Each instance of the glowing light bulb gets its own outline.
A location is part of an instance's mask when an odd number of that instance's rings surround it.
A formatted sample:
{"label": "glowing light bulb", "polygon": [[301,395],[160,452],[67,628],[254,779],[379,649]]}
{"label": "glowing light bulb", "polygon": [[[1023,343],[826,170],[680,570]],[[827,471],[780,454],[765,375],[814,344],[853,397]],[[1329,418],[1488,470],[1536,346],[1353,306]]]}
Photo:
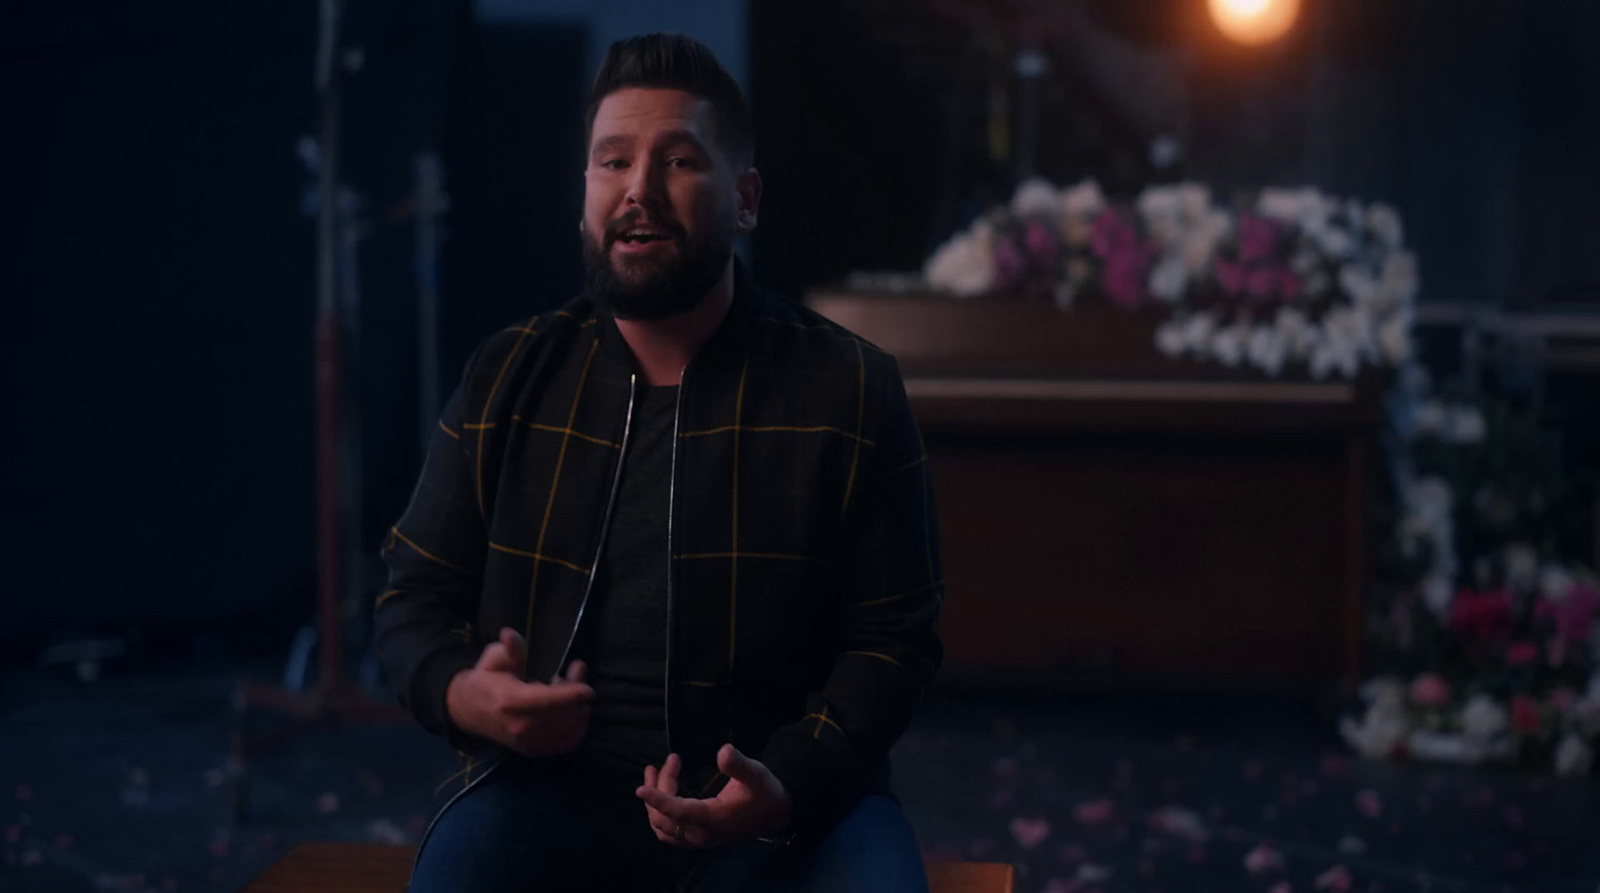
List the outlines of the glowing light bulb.
{"label": "glowing light bulb", "polygon": [[1249,45],[1264,44],[1282,37],[1292,26],[1298,14],[1299,0],[1209,0],[1209,8],[1213,20],[1221,32],[1234,41]]}

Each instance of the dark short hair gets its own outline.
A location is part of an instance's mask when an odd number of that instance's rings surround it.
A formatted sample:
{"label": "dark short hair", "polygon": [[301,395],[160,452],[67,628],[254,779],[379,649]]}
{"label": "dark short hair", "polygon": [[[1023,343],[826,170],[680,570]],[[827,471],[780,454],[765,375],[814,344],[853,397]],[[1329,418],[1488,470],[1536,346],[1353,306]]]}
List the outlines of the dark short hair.
{"label": "dark short hair", "polygon": [[612,44],[603,59],[590,92],[585,121],[586,139],[592,139],[593,122],[601,102],[612,93],[630,87],[678,89],[709,101],[713,106],[716,137],[725,152],[740,165],[753,163],[754,129],[752,116],[740,87],[704,43],[681,34],[652,33],[622,40]]}

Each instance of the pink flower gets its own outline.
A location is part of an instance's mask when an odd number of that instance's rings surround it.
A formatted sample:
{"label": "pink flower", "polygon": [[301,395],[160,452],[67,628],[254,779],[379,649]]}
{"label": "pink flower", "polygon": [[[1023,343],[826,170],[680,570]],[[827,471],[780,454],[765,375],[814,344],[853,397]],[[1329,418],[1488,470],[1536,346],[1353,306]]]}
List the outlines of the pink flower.
{"label": "pink flower", "polygon": [[1486,640],[1497,640],[1509,634],[1511,625],[1511,603],[1509,591],[1503,587],[1489,592],[1480,592],[1465,590],[1458,591],[1451,603],[1451,627],[1460,637]]}
{"label": "pink flower", "polygon": [[1237,296],[1244,290],[1246,281],[1246,272],[1243,264],[1225,258],[1219,257],[1214,261],[1213,270],[1218,283],[1226,294],[1230,296]]}
{"label": "pink flower", "polygon": [[1377,792],[1370,789],[1363,789],[1356,795],[1356,804],[1359,812],[1368,819],[1375,819],[1382,815],[1383,808],[1383,802],[1381,797]]}
{"label": "pink flower", "polygon": [[1002,236],[996,239],[993,250],[993,259],[998,282],[1001,288],[1014,287],[1022,281],[1027,266],[1026,261],[1015,242],[1011,238]]}
{"label": "pink flower", "polygon": [[1552,707],[1559,713],[1564,715],[1570,711],[1577,700],[1576,692],[1568,687],[1559,687],[1550,692],[1548,699]]}
{"label": "pink flower", "polygon": [[1078,804],[1075,809],[1075,817],[1080,824],[1089,825],[1096,825],[1103,824],[1111,818],[1113,811],[1113,803],[1108,799],[1103,798]]}
{"label": "pink flower", "polygon": [[1018,817],[1010,821],[1010,831],[1022,849],[1032,849],[1049,836],[1050,826],[1046,820]]}
{"label": "pink flower", "polygon": [[1107,259],[1104,270],[1103,288],[1115,304],[1125,309],[1137,308],[1144,302],[1145,268],[1146,264],[1140,256],[1131,251],[1114,255]]}
{"label": "pink flower", "polygon": [[1546,598],[1539,601],[1534,610],[1536,619],[1550,623],[1554,628],[1555,652],[1562,654],[1575,647],[1579,647],[1588,642],[1597,616],[1600,611],[1600,591],[1591,583],[1574,584],[1563,599],[1555,600]]}
{"label": "pink flower", "polygon": [[1512,721],[1513,727],[1519,734],[1535,734],[1539,732],[1542,726],[1542,717],[1534,700],[1526,695],[1517,695],[1512,702]]}
{"label": "pink flower", "polygon": [[1094,220],[1090,248],[1103,262],[1103,287],[1107,295],[1120,307],[1135,308],[1144,303],[1148,269],[1155,252],[1154,247],[1142,241],[1134,224],[1126,213],[1108,210]]}
{"label": "pink flower", "polygon": [[1313,883],[1314,889],[1334,891],[1334,893],[1345,893],[1352,887],[1352,879],[1347,869],[1342,865],[1336,865],[1317,877]]}
{"label": "pink flower", "polygon": [[1036,266],[1049,270],[1054,270],[1058,252],[1058,242],[1048,226],[1041,220],[1035,219],[1029,221],[1024,228],[1023,243],[1030,258]]}
{"label": "pink flower", "polygon": [[1277,243],[1280,230],[1273,221],[1247,214],[1240,216],[1238,226],[1238,251],[1240,260],[1247,263],[1268,259]]}
{"label": "pink flower", "polygon": [[1530,665],[1536,661],[1539,653],[1537,646],[1530,642],[1524,641],[1519,641],[1511,644],[1506,653],[1505,662],[1510,666],[1517,667]]}
{"label": "pink flower", "polygon": [[1438,673],[1427,673],[1417,677],[1411,687],[1411,700],[1420,706],[1432,708],[1444,706],[1450,701],[1452,694],[1451,686]]}
{"label": "pink flower", "polygon": [[1251,874],[1260,874],[1279,871],[1283,868],[1283,860],[1281,854],[1269,844],[1262,843],[1245,855],[1244,865]]}

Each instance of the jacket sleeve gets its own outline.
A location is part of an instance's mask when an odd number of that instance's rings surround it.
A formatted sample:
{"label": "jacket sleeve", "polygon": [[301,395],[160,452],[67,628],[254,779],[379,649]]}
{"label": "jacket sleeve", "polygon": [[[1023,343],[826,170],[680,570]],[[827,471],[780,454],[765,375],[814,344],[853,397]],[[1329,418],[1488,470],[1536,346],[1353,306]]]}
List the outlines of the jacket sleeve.
{"label": "jacket sleeve", "polygon": [[808,694],[805,717],[781,727],[771,736],[760,758],[790,792],[793,811],[788,838],[819,838],[853,807],[869,786],[871,777],[907,725],[924,689],[942,664],[943,649],[938,630],[943,588],[938,552],[938,532],[931,480],[921,438],[896,365],[891,362],[885,382],[876,444],[854,483],[859,491],[846,528],[848,584],[839,648],[822,689]]}
{"label": "jacket sleeve", "polygon": [[458,750],[470,750],[474,738],[456,727],[449,717],[445,699],[449,682],[458,671],[473,667],[481,651],[472,629],[480,599],[482,572],[487,537],[477,495],[475,469],[468,449],[472,432],[467,408],[469,385],[484,349],[480,347],[469,361],[463,380],[451,397],[433,433],[422,473],[406,510],[388,534],[381,553],[389,571],[386,589],[378,596],[374,613],[376,648],[400,703],[428,730],[444,738]]}

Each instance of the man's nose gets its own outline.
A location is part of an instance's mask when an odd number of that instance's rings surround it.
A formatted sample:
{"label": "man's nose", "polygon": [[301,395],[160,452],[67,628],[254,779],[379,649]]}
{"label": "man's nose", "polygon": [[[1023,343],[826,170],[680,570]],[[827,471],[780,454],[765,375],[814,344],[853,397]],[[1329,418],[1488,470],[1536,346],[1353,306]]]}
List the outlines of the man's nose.
{"label": "man's nose", "polygon": [[660,203],[664,187],[662,171],[655,165],[648,162],[632,165],[625,195],[625,203],[629,205],[638,205],[648,209],[656,208]]}

